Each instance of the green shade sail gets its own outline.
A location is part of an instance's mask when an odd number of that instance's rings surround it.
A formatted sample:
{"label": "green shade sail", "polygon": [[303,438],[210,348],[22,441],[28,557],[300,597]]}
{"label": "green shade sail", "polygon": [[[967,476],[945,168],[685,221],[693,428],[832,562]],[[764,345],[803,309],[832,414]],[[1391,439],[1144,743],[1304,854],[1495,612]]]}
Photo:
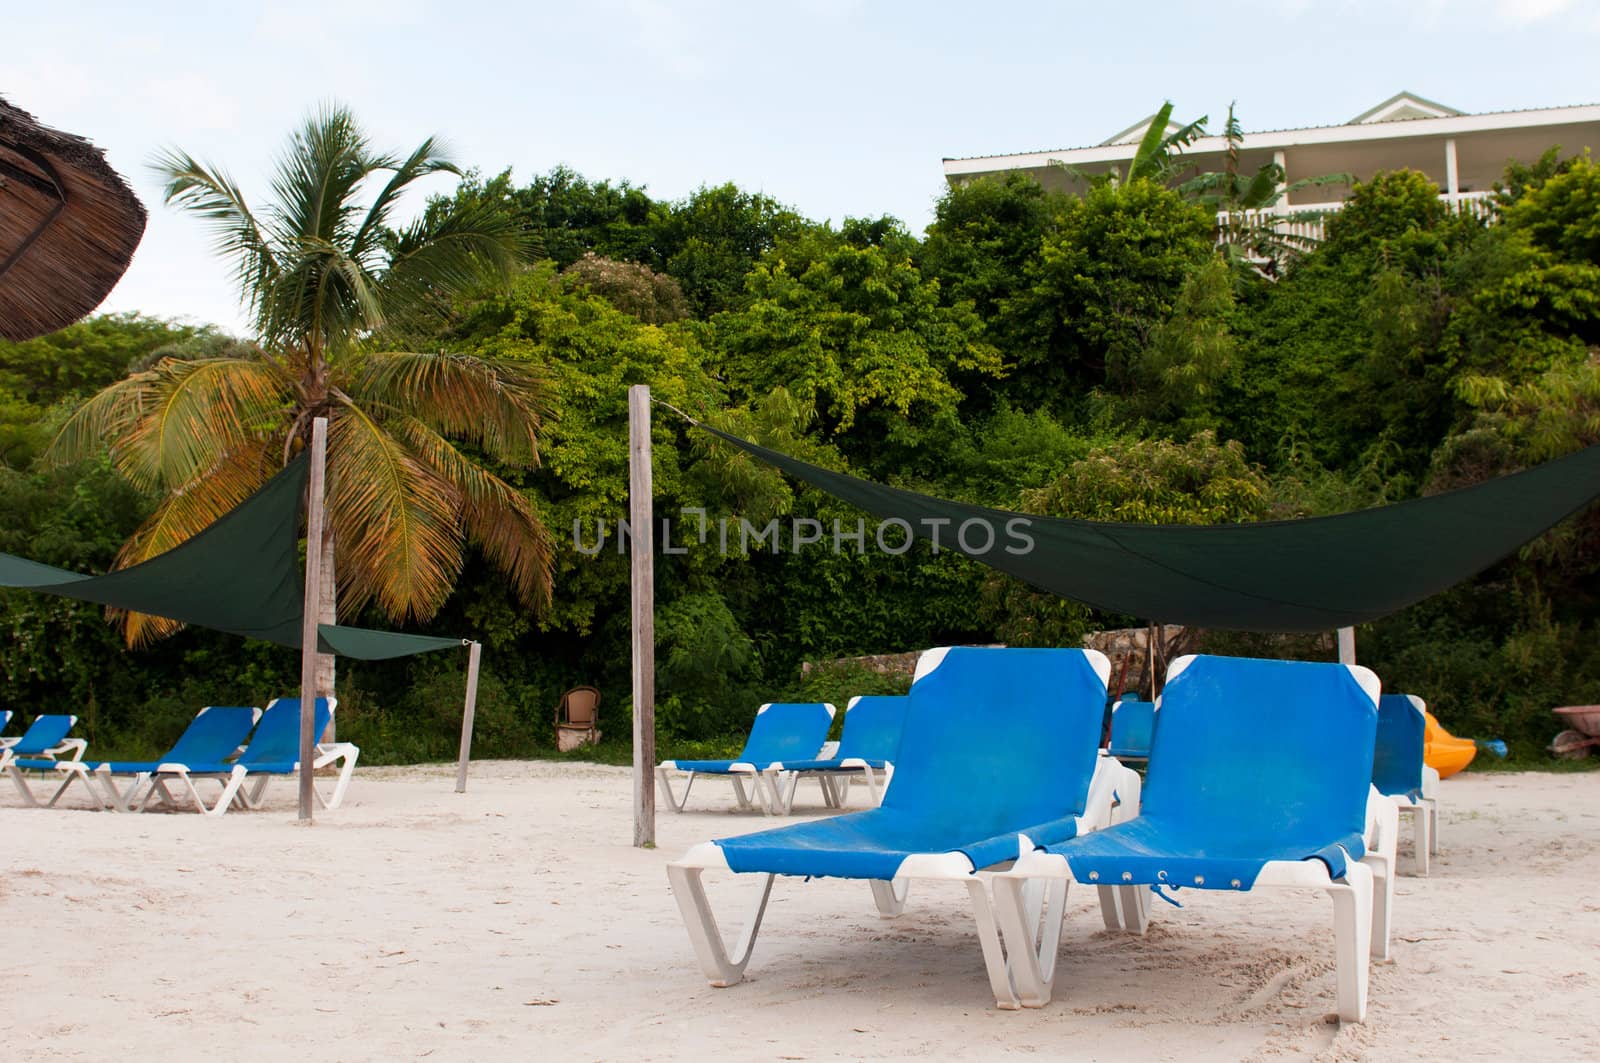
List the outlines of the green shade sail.
{"label": "green shade sail", "polygon": [[[298,649],[301,643],[304,586],[299,547],[300,514],[307,479],[308,459],[303,453],[240,505],[179,546],[139,564],[96,577],[0,553],[0,587],[26,589],[152,615]],[[374,660],[461,646],[464,640],[413,635],[333,625],[319,625],[319,650],[354,658]]]}
{"label": "green shade sail", "polygon": [[1316,632],[1365,623],[1401,609],[1479,573],[1600,496],[1600,446],[1594,446],[1515,474],[1439,495],[1334,516],[1286,521],[1201,526],[1110,523],[1039,516],[949,501],[829,471],[699,423],[703,429],[779,469],[883,520],[906,522],[889,529],[885,537],[897,552],[907,534],[963,553],[1048,592],[1102,609],[1158,622],[1247,631]]}

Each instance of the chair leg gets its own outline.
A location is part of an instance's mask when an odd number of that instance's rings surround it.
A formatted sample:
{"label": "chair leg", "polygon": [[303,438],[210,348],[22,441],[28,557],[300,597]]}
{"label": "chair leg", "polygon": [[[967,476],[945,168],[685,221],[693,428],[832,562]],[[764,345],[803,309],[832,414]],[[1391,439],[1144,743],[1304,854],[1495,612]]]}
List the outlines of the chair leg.
{"label": "chair leg", "polygon": [[660,791],[665,803],[675,812],[681,813],[686,805],[693,782],[695,778],[695,773],[689,771],[682,799],[675,798],[669,778],[668,771],[665,767],[657,766],[656,773]]}
{"label": "chair leg", "polygon": [[752,915],[736,946],[737,959],[730,959],[705,893],[702,877],[704,869],[668,864],[667,871],[670,884],[701,967],[711,985],[720,988],[732,986],[742,980],[758,934],[775,876],[767,873]]}
{"label": "chair leg", "polygon": [[898,882],[886,880],[868,880],[880,918],[895,918],[903,913],[909,892],[910,879],[903,879]]}
{"label": "chair leg", "polygon": [[870,765],[863,769],[863,774],[865,778],[869,796],[869,807],[877,807],[881,805],[882,799],[881,789],[876,772]]}
{"label": "chair leg", "polygon": [[1150,890],[1146,885],[1132,886],[1097,886],[1097,892],[1104,924],[1107,929],[1124,931],[1141,936],[1148,930],[1150,906]]}
{"label": "chair leg", "polygon": [[1426,803],[1428,816],[1430,821],[1430,853],[1436,855],[1439,851],[1439,832],[1438,803],[1436,799],[1428,799]]}
{"label": "chair leg", "polygon": [[1372,960],[1388,961],[1390,954],[1394,884],[1398,864],[1396,849],[1398,833],[1398,809],[1393,802],[1383,801],[1377,805],[1378,823],[1373,846],[1363,857],[1362,863],[1369,868],[1373,876],[1372,923],[1370,947]]}
{"label": "chair leg", "polygon": [[125,813],[137,811],[139,806],[135,804],[139,797],[139,791],[149,780],[149,773],[139,773],[133,776],[126,790],[119,790],[116,784],[115,777],[108,773],[95,773],[102,800],[116,811]]}
{"label": "chair leg", "polygon": [[973,876],[967,883],[973,906],[976,925],[986,969],[997,1007],[1003,1010],[1018,1010],[1022,1005],[1013,982],[1013,971],[1007,959],[1002,940],[1001,924],[997,918],[997,904],[991,900],[989,889],[983,880]]}
{"label": "chair leg", "polygon": [[[751,810],[753,805],[750,795],[746,792],[742,778],[738,775],[729,775],[728,777],[731,781],[735,791],[737,804],[740,810],[745,811]],[[765,791],[757,780],[757,798],[763,806],[763,811],[768,811],[765,807]]]}
{"label": "chair leg", "polygon": [[1432,802],[1425,800],[1412,808],[1414,844],[1414,868],[1418,875],[1425,877],[1430,873],[1431,854],[1434,850]]}
{"label": "chair leg", "polygon": [[74,769],[56,770],[64,777],[47,803],[45,807],[53,808],[73,783],[81,778],[91,797],[102,811],[105,807],[103,801],[90,783],[87,772],[82,767]]}
{"label": "chair leg", "polygon": [[[1065,879],[1020,879],[1002,875],[992,878],[996,916],[1006,948],[1006,962],[1016,1006],[1038,1008],[1048,1004],[1052,997],[1069,881]],[[997,1005],[1003,1008],[1009,1006],[997,994]]]}
{"label": "chair leg", "polygon": [[1347,863],[1344,881],[1328,887],[1327,891],[1334,902],[1338,1016],[1345,1022],[1364,1022],[1367,1008],[1370,954],[1371,948],[1374,883],[1371,868],[1362,862]]}
{"label": "chair leg", "polygon": [[39,802],[27,784],[19,767],[14,764],[8,764],[5,770],[26,805],[30,807],[40,807]]}

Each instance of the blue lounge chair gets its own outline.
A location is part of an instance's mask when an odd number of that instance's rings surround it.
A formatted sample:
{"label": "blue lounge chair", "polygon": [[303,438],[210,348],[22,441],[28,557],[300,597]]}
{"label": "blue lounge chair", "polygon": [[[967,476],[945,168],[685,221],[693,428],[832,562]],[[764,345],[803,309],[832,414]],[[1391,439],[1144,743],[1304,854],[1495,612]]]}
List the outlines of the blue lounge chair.
{"label": "blue lounge chair", "polygon": [[1113,704],[1110,739],[1108,753],[1124,762],[1133,760],[1144,761],[1149,758],[1158,707],[1153,703],[1125,697]]}
{"label": "blue lounge chair", "polygon": [[777,761],[767,766],[765,772],[769,778],[769,793],[782,792],[781,809],[786,814],[790,813],[799,782],[803,777],[818,779],[826,807],[843,808],[848,796],[849,783],[854,778],[864,778],[873,806],[879,805],[893,771],[893,762],[898,753],[908,698],[901,696],[855,696],[847,705],[841,737],[833,756],[819,759]]}
{"label": "blue lounge chair", "polygon": [[1367,669],[1336,664],[1190,656],[1173,661],[1165,689],[1139,816],[1104,831],[1029,852],[994,880],[996,911],[1012,962],[1017,989],[1024,1006],[1042,1006],[1051,996],[1062,904],[1052,904],[1042,947],[1035,943],[1036,918],[1025,903],[1024,886],[1042,877],[1063,890],[1071,881],[1098,886],[1106,925],[1141,933],[1147,924],[1150,886],[1239,891],[1270,885],[1323,889],[1334,901],[1339,1016],[1349,1022],[1365,1019],[1369,957],[1386,959],[1396,824],[1395,808],[1370,787],[1379,690],[1379,679]]}
{"label": "blue lounge chair", "polygon": [[[207,706],[202,708],[169,751],[161,759],[145,762],[77,762],[57,763],[55,771],[67,775],[63,787],[80,779],[103,807],[121,812],[130,812],[140,807],[140,792],[163,765],[208,763],[224,761],[238,753],[261,714],[260,708]],[[118,778],[131,778],[126,789],[119,789]]]}
{"label": "blue lounge chair", "polygon": [[1438,772],[1424,762],[1426,724],[1425,703],[1416,695],[1390,694],[1380,699],[1372,781],[1374,787],[1394,803],[1399,813],[1412,813],[1414,821],[1414,864],[1419,875],[1428,876],[1431,853],[1437,852],[1437,804],[1440,780]]}
{"label": "blue lounge chair", "polygon": [[[61,758],[70,754],[71,760],[80,760],[87,746],[85,739],[66,737],[77,721],[76,715],[46,715],[37,716],[24,733],[0,751],[0,767],[11,779],[26,804],[37,808],[40,803],[27,783],[25,772],[53,771]],[[66,788],[64,782],[44,806],[52,807]]]}
{"label": "blue lounge chair", "polygon": [[[776,811],[777,795],[763,771],[773,762],[815,758],[826,740],[836,709],[829,703],[768,703],[759,707],[747,741],[738,758],[725,761],[664,761],[657,766],[657,778],[663,799],[674,811],[681,812],[686,804],[695,778],[701,776],[728,778],[733,784],[740,809],[749,811],[753,806],[751,796],[745,792],[744,781],[752,783],[756,802],[768,813]],[[669,775],[672,770],[688,774],[681,800],[674,795]]]}
{"label": "blue lounge chair", "polygon": [[[204,814],[222,816],[235,803],[251,809],[261,807],[264,790],[272,778],[293,775],[299,770],[300,698],[278,698],[270,702],[245,748],[234,762],[162,763],[152,775],[141,809],[145,809],[158,796],[168,805],[178,804],[167,786],[175,782],[183,786],[189,801]],[[318,744],[312,766],[315,770],[339,762],[342,768],[332,797],[326,800],[314,789],[315,797],[324,808],[338,808],[342,800],[360,750],[350,743]],[[336,707],[336,699],[317,698],[314,706],[313,731],[319,736],[326,730]],[[208,807],[195,785],[197,778],[219,782],[222,792],[216,802]]]}
{"label": "blue lounge chair", "polygon": [[[666,869],[701,967],[712,986],[730,986],[743,978],[775,875],[867,879],[881,915],[900,913],[911,878],[955,880],[968,886],[992,989],[1002,1006],[1016,1007],[984,878],[976,871],[1016,857],[1022,847],[1062,840],[1109,823],[1119,799],[1129,808],[1137,806],[1139,777],[1098,750],[1110,663],[1097,650],[964,648],[933,649],[921,655],[911,691],[893,783],[879,808],[700,844]],[[752,918],[731,959],[710,908],[700,876],[709,867],[765,876]]]}
{"label": "blue lounge chair", "polygon": [[[8,726],[13,714],[11,710],[0,710],[0,731],[3,731],[6,726]],[[13,744],[17,741],[17,736],[6,737],[0,736],[0,749],[6,748]]]}

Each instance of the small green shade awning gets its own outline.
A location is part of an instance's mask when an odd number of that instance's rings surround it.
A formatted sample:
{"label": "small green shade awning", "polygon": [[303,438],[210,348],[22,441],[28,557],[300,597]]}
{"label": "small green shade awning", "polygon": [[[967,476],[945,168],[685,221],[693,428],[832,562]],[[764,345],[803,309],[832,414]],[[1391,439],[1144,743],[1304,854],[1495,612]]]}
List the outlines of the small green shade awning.
{"label": "small green shade awning", "polygon": [[470,643],[465,639],[389,632],[350,626],[323,624],[318,627],[319,651],[362,660],[380,660],[439,650],[457,648]]}
{"label": "small green shade awning", "polygon": [[[777,468],[883,520],[904,520],[915,537],[926,541],[937,528],[941,547],[957,550],[1043,590],[1099,608],[1150,620],[1223,629],[1272,632],[1319,632],[1368,622],[1399,610],[1476,575],[1600,496],[1600,446],[1594,446],[1521,472],[1434,496],[1322,518],[1207,526],[1109,523],[1039,516],[949,501],[830,471],[700,424],[702,428]],[[896,528],[887,537],[897,549],[905,534]],[[1008,531],[1014,521],[1032,546]],[[979,521],[962,540],[960,529],[968,521]]]}
{"label": "small green shade awning", "polygon": [[[0,587],[26,589],[151,615],[293,648],[300,648],[304,589],[299,544],[300,515],[307,477],[308,458],[302,453],[247,500],[181,545],[139,564],[95,577],[0,553]],[[328,625],[320,627],[319,650],[362,659],[385,659],[461,645],[463,641]]]}

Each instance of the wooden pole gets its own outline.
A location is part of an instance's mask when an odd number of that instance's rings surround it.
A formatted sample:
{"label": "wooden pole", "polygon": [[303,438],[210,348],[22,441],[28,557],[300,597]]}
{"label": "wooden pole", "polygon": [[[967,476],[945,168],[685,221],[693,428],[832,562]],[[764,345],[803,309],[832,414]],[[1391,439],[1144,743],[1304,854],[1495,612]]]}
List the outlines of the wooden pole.
{"label": "wooden pole", "polygon": [[462,793],[466,788],[467,776],[475,711],[481,650],[481,643],[473,641],[470,645],[465,698],[459,750],[458,767],[455,792]]}
{"label": "wooden pole", "polygon": [[648,385],[632,385],[629,390],[629,431],[632,681],[634,777],[634,846],[653,847],[655,843],[655,796],[653,775],[655,764],[653,570],[653,525],[650,394]]}
{"label": "wooden pole", "polygon": [[1355,632],[1353,627],[1342,627],[1337,630],[1338,658],[1340,663],[1350,665],[1356,664]]}
{"label": "wooden pole", "polygon": [[324,519],[324,477],[328,421],[323,416],[313,420],[307,498],[307,549],[303,598],[299,766],[299,821],[312,822],[314,817],[313,763],[317,660],[319,601],[322,535]]}

